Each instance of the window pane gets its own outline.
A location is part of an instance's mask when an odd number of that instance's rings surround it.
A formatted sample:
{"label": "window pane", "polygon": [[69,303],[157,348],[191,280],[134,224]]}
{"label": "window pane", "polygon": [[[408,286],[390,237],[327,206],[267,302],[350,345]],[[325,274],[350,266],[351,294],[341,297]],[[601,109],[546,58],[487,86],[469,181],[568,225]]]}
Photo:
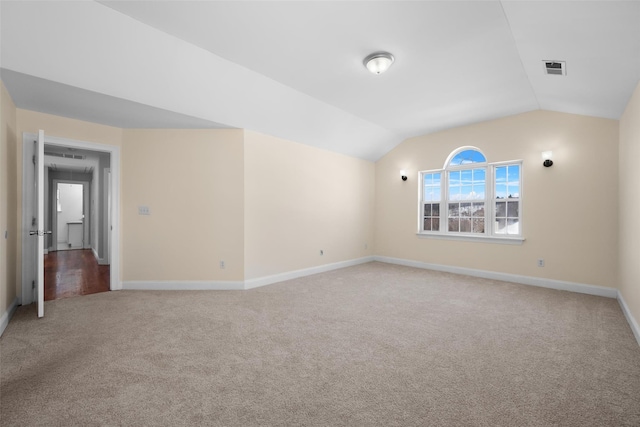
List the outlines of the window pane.
{"label": "window pane", "polygon": [[448,215],[451,217],[455,217],[459,216],[459,204],[457,203],[450,203],[449,206]]}
{"label": "window pane", "polygon": [[439,211],[440,205],[438,204],[433,204],[432,207],[432,216],[437,217],[441,216]]}
{"label": "window pane", "polygon": [[425,204],[424,207],[424,216],[431,216],[431,204]]}
{"label": "window pane", "polygon": [[518,184],[514,184],[510,183],[508,186],[508,197],[511,198],[519,198],[520,195],[519,186]]}
{"label": "window pane", "polygon": [[518,218],[519,216],[519,202],[508,202],[507,215],[508,217],[513,218]]}
{"label": "window pane", "polygon": [[504,184],[496,184],[496,198],[499,199],[503,199],[507,197],[507,186]]}
{"label": "window pane", "polygon": [[485,169],[474,169],[473,172],[473,180],[476,182],[483,182],[485,181],[486,173]]}
{"label": "window pane", "polygon": [[495,171],[495,179],[497,183],[503,183],[507,181],[506,176],[506,169],[508,169],[504,166],[500,166],[502,167],[496,167]]}
{"label": "window pane", "polygon": [[505,217],[506,215],[506,202],[496,202],[496,217]]}
{"label": "window pane", "polygon": [[465,164],[486,162],[485,158],[479,151],[475,150],[464,150],[457,154],[453,157],[450,163],[452,165],[461,165]]}
{"label": "window pane", "polygon": [[451,171],[453,172],[449,172],[449,182],[450,186],[453,185],[459,185],[460,183],[460,171]]}
{"label": "window pane", "polygon": [[520,166],[518,165],[511,165],[509,166],[508,167],[508,181],[511,183],[515,182],[519,182],[520,178]]}
{"label": "window pane", "polygon": [[439,218],[433,218],[432,221],[432,231],[439,231]]}
{"label": "window pane", "polygon": [[449,225],[448,230],[451,232],[458,232],[459,230],[459,218],[450,218],[449,221]]}
{"label": "window pane", "polygon": [[484,217],[484,203],[473,203],[472,212],[472,216],[477,217]]}
{"label": "window pane", "polygon": [[428,174],[424,174],[423,180],[424,184],[424,201],[439,201],[441,197],[440,177],[440,173],[430,173]]}
{"label": "window pane", "polygon": [[460,216],[468,217],[471,216],[471,203],[461,203],[460,206]]}
{"label": "window pane", "polygon": [[461,180],[463,185],[466,185],[471,184],[472,180],[472,170],[465,170],[461,171]]}
{"label": "window pane", "polygon": [[515,219],[508,219],[507,222],[507,234],[519,234],[519,220]]}
{"label": "window pane", "polygon": [[471,230],[475,233],[484,233],[484,225],[485,221],[484,218],[473,218],[473,224],[472,222],[473,230]]}
{"label": "window pane", "polygon": [[431,219],[429,218],[425,218],[424,221],[424,225],[423,227],[425,231],[431,231]]}
{"label": "window pane", "polygon": [[472,191],[472,186],[470,185],[463,185],[461,188],[461,200],[468,200],[474,198],[471,193]]}
{"label": "window pane", "polygon": [[459,186],[449,187],[449,199],[452,200],[460,200],[461,198],[461,193],[460,195],[461,187]]}
{"label": "window pane", "polygon": [[460,232],[471,232],[471,219],[469,218],[461,218],[460,221]]}
{"label": "window pane", "polygon": [[505,234],[506,232],[506,219],[497,219],[495,223],[495,231],[494,229],[495,234]]}
{"label": "window pane", "polygon": [[425,190],[426,194],[425,195],[425,201],[437,201],[439,196],[439,191],[435,192],[433,188],[429,188]]}
{"label": "window pane", "polygon": [[471,196],[472,199],[484,199],[485,195],[485,189],[484,185],[479,185],[475,184],[477,185],[473,185],[473,188]]}

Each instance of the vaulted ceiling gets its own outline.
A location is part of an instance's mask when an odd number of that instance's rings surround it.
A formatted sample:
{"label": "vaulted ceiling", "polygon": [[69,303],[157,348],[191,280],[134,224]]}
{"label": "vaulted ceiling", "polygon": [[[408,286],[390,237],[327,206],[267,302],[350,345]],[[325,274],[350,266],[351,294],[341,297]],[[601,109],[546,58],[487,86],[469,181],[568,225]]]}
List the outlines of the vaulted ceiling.
{"label": "vaulted ceiling", "polygon": [[[0,2],[1,76],[17,107],[127,128],[244,128],[374,161],[408,137],[538,109],[619,119],[640,77],[640,2],[634,1],[339,1],[192,1],[9,2]],[[380,50],[391,52],[397,60],[385,74],[373,75],[362,64],[363,57]],[[566,76],[546,75],[544,60],[566,61]]]}

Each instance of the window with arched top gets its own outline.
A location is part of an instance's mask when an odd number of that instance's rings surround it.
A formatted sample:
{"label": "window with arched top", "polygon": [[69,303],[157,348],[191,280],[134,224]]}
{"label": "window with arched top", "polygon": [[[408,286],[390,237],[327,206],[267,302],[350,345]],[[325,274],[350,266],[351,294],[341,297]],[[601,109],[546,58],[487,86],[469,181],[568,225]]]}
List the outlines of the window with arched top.
{"label": "window with arched top", "polygon": [[453,151],[445,161],[443,169],[421,172],[420,221],[419,233],[427,235],[432,234],[443,236],[481,237],[522,240],[521,215],[521,161],[490,163],[479,148],[466,146]]}

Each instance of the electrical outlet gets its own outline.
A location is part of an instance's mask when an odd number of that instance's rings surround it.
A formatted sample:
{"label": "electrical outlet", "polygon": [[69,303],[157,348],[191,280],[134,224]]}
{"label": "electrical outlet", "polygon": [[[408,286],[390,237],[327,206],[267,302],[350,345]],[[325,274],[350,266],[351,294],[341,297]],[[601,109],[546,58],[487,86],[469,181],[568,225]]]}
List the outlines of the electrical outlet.
{"label": "electrical outlet", "polygon": [[539,260],[538,258],[538,264],[537,262],[538,267],[543,267],[545,266],[545,262],[544,259],[540,258]]}
{"label": "electrical outlet", "polygon": [[151,215],[151,212],[149,206],[138,206],[138,214],[141,215]]}
{"label": "electrical outlet", "polygon": [[320,250],[320,255],[323,256],[324,255],[324,251],[322,250]]}
{"label": "electrical outlet", "polygon": [[367,250],[368,249],[368,245],[366,242],[364,245],[364,249]]}
{"label": "electrical outlet", "polygon": [[220,269],[225,269],[225,261],[221,260],[219,264],[220,265]]}

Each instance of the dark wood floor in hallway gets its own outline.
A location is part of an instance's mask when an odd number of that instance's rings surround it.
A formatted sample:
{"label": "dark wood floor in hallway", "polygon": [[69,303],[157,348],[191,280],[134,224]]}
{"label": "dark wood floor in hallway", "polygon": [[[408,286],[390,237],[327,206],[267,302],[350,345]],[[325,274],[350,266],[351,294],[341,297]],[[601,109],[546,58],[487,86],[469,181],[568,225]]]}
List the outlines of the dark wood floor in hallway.
{"label": "dark wood floor in hallway", "polygon": [[45,301],[109,291],[110,277],[110,265],[99,265],[91,249],[81,249],[79,250],[67,250],[51,252],[44,256],[45,272],[44,286],[45,290]]}

